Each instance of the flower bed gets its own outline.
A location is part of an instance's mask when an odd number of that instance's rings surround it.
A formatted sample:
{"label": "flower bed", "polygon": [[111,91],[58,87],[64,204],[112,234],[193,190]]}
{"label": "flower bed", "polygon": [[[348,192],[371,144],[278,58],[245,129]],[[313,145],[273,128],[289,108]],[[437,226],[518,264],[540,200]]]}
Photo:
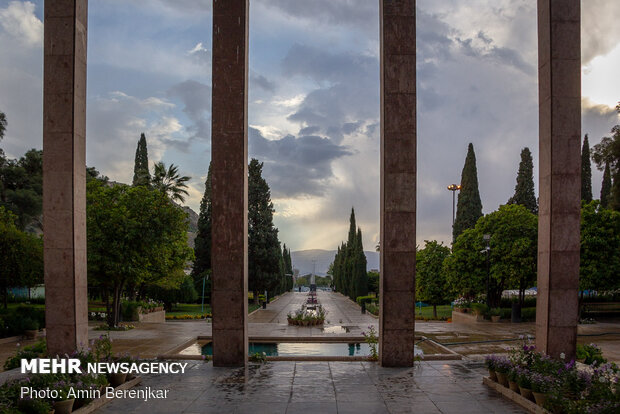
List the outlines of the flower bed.
{"label": "flower bed", "polygon": [[589,364],[564,361],[564,354],[558,360],[536,352],[533,345],[525,343],[522,347],[511,352],[508,357],[492,355],[487,357],[485,362],[490,374],[489,378],[498,382],[526,398],[555,413],[620,413],[620,391],[618,383],[620,379],[620,371],[616,365],[605,361],[596,346],[592,344],[588,346]]}
{"label": "flower bed", "polygon": [[314,309],[310,309],[305,306],[307,305],[302,305],[301,309],[300,309],[293,314],[288,312],[287,319],[289,325],[306,326],[311,326],[320,325],[324,324],[327,311],[320,305],[316,305]]}
{"label": "flower bed", "polygon": [[210,313],[206,313],[202,314],[198,314],[192,315],[193,314],[173,315],[166,315],[165,319],[168,320],[196,320],[212,318],[212,314]]}
{"label": "flower bed", "polygon": [[[61,374],[37,374],[9,381],[0,386],[0,413],[39,413],[60,412],[70,412],[91,402],[92,398],[74,398],[73,395],[86,396],[96,395],[98,391],[109,384],[115,387],[120,385],[129,379],[125,377],[120,381],[112,376],[120,374],[91,374],[85,373]],[[113,357],[111,353],[111,341],[108,336],[101,335],[99,339],[92,341],[87,351],[75,352],[69,357],[79,359],[84,367],[87,363],[104,362],[130,362],[131,358],[127,356],[121,356]],[[47,357],[46,345],[43,340],[34,345],[18,350],[17,354],[6,361],[4,368],[7,370],[19,367],[21,359],[43,358]],[[22,387],[28,387],[37,390],[54,390],[54,393],[46,393],[46,397],[28,398],[21,398]]]}

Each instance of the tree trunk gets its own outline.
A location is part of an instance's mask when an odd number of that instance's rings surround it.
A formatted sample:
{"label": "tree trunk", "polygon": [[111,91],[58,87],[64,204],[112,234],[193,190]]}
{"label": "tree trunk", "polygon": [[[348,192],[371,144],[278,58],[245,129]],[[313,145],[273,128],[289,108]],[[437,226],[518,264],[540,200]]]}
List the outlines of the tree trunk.
{"label": "tree trunk", "polygon": [[109,295],[109,291],[106,285],[104,288],[103,286],[103,291],[104,299],[106,307],[106,317],[107,323],[109,327],[113,326],[114,321],[113,320],[113,313],[110,304]]}
{"label": "tree trunk", "polygon": [[122,290],[123,284],[122,280],[121,282],[115,284],[114,289],[114,296],[113,301],[114,301],[113,305],[114,309],[113,322],[113,327],[117,327],[120,319],[120,298]]}
{"label": "tree trunk", "polygon": [[435,304],[433,304],[433,318],[436,319],[437,319],[437,305]]}

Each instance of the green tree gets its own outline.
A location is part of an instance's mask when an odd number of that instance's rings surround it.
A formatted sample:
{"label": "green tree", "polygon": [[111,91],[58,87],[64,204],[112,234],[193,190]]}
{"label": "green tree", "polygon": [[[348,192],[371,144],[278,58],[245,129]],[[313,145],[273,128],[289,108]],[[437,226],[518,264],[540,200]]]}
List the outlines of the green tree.
{"label": "green tree", "polygon": [[451,300],[445,288],[447,282],[443,267],[444,260],[450,255],[450,248],[436,241],[425,241],[425,247],[416,253],[416,292],[418,300],[433,305],[433,316],[437,319],[437,306]]}
{"label": "green tree", "polygon": [[378,295],[379,293],[379,286],[380,274],[377,272],[370,271],[367,273],[368,277],[368,292],[373,292]]}
{"label": "green tree", "polygon": [[611,291],[620,288],[620,242],[620,212],[602,208],[599,201],[593,201],[582,206],[581,215],[581,239],[580,262],[580,274],[579,287],[581,291],[587,290]]}
{"label": "green tree", "polygon": [[151,180],[149,169],[148,160],[147,144],[145,135],[146,134],[142,133],[138,142],[137,145],[134,164],[134,174],[132,184],[134,186],[149,185]]}
{"label": "green tree", "polygon": [[155,284],[148,287],[148,294],[150,298],[163,302],[164,306],[167,311],[172,311],[172,308],[175,303],[193,303],[198,299],[198,294],[194,286],[194,279],[190,276],[185,276],[179,286],[170,288],[160,286]]}
{"label": "green tree", "polygon": [[602,208],[607,208],[609,203],[612,185],[611,175],[609,162],[606,162],[605,165],[600,195],[600,204]]}
{"label": "green tree", "polygon": [[194,244],[195,260],[193,265],[192,274],[196,288],[202,291],[203,278],[210,274],[211,270],[212,222],[211,182],[211,176],[212,172],[210,163],[207,176],[205,183],[205,189],[203,197],[201,201],[199,216],[197,224],[198,229]]}
{"label": "green tree", "polygon": [[590,150],[588,138],[587,133],[584,138],[581,155],[581,199],[587,203],[592,202],[592,176],[591,171]]}
{"label": "green tree", "polygon": [[537,202],[534,190],[533,169],[533,162],[531,152],[526,146],[521,152],[521,156],[515,189],[515,194],[509,199],[508,204],[517,204],[522,205],[527,209],[534,214],[537,214],[538,208]]}
{"label": "green tree", "polygon": [[5,113],[0,111],[0,140],[2,140],[4,136],[6,129],[7,125],[7,121]]}
{"label": "green tree", "polygon": [[[610,194],[606,201],[610,208],[620,212],[620,125],[616,125],[611,130],[612,136],[602,138],[600,143],[594,146],[592,152],[592,158],[596,164],[599,170],[603,170],[608,163],[610,170],[610,174],[612,178],[612,185]],[[616,107],[617,110],[620,114],[620,102]]]}
{"label": "green tree", "polygon": [[461,180],[461,189],[458,196],[457,209],[456,216],[453,228],[453,241],[465,230],[474,227],[477,221],[482,215],[482,205],[479,192],[477,174],[476,159],[473,144],[469,143],[468,150],[462,173]]}
{"label": "green tree", "polygon": [[16,225],[18,218],[9,211],[5,210],[4,207],[0,207],[0,287],[5,310],[7,308],[8,296],[8,289],[15,287],[31,287],[43,282],[43,244],[41,238],[24,232],[18,229]]}
{"label": "green tree", "polygon": [[190,180],[190,176],[179,176],[178,167],[171,163],[167,169],[163,162],[157,162],[154,167],[154,172],[151,181],[152,186],[156,189],[167,195],[172,201],[184,203],[185,198],[188,194],[186,182]]}
{"label": "green tree", "polygon": [[489,260],[490,266],[489,296],[488,300],[491,307],[498,307],[503,289],[519,289],[522,303],[524,290],[536,282],[537,240],[537,217],[521,205],[503,205],[498,210],[481,218],[473,229],[468,230],[458,237],[453,247],[453,253],[445,262],[448,283],[454,292],[471,298],[486,291],[487,267],[483,234],[491,235]]}
{"label": "green tree", "polygon": [[248,280],[250,290],[254,292],[255,302],[258,298],[258,294],[265,290],[271,291],[279,284],[281,271],[280,260],[282,254],[278,238],[278,232],[273,223],[274,208],[271,199],[269,185],[262,176],[263,163],[253,158],[249,164],[248,175],[248,234],[249,238],[248,249]]}
{"label": "green tree", "polygon": [[169,200],[165,194],[145,186],[129,187],[124,185],[108,186],[98,180],[90,180],[87,184],[87,238],[88,270],[89,278],[102,288],[107,304],[112,294],[112,307],[108,306],[109,324],[115,326],[119,322],[121,293],[126,285],[154,284],[163,288],[177,288],[182,282],[185,276],[183,270],[189,260],[193,259],[193,253],[187,244],[187,214]]}
{"label": "green tree", "polygon": [[362,238],[362,233],[360,228],[358,228],[354,247],[353,260],[353,279],[354,291],[352,292],[354,301],[358,296],[367,296],[368,292],[368,277],[366,267],[367,269],[367,260],[364,252]]}
{"label": "green tree", "polygon": [[42,210],[42,151],[31,149],[24,154],[19,160],[7,159],[3,157],[0,163],[0,205],[11,211],[18,216],[18,227],[23,230],[34,231],[38,231],[42,229],[40,217]]}

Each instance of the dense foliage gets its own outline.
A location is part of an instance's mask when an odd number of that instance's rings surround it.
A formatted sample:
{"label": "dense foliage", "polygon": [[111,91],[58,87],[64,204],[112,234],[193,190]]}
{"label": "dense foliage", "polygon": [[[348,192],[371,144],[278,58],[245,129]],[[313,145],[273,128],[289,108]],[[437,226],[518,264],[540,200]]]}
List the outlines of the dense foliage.
{"label": "dense foliage", "polygon": [[598,200],[583,205],[581,213],[581,241],[580,264],[580,277],[579,286],[581,290],[613,291],[620,288],[620,240],[620,212],[602,208]]}
{"label": "dense foliage", "polygon": [[591,171],[590,150],[588,137],[587,133],[584,138],[581,154],[581,199],[587,203],[592,202],[592,176]]}
{"label": "dense foliage", "polygon": [[443,266],[444,261],[450,254],[450,249],[437,241],[425,241],[425,245],[423,249],[418,250],[416,254],[416,292],[417,300],[425,302],[433,306],[433,316],[437,319],[437,305],[449,302],[452,298],[446,288],[446,278]]}
{"label": "dense foliage", "polygon": [[118,324],[121,291],[125,285],[155,284],[163,288],[177,288],[183,280],[186,263],[194,257],[187,243],[187,221],[186,214],[169,200],[165,194],[146,186],[130,187],[123,185],[108,186],[97,180],[89,180],[87,191],[87,219],[88,265],[89,279],[96,282],[103,291],[106,298],[111,294],[113,304],[109,322],[114,327]]}
{"label": "dense foliage", "polygon": [[523,291],[536,282],[537,236],[537,217],[521,205],[503,205],[498,210],[480,218],[473,229],[467,230],[457,239],[453,247],[453,254],[445,260],[445,269],[447,273],[447,280],[454,294],[470,297],[486,291],[487,266],[483,234],[490,234],[489,275],[488,302],[490,307],[498,307],[502,291],[506,289],[519,289],[523,300]]}
{"label": "dense foliage", "polygon": [[211,176],[212,172],[210,163],[208,170],[203,197],[201,201],[198,221],[197,224],[198,229],[196,237],[194,241],[194,248],[195,258],[192,270],[192,275],[196,290],[202,293],[202,286],[205,282],[205,295],[210,297],[211,287],[210,274],[211,276],[211,262],[212,214],[211,191]]}
{"label": "dense foliage", "polygon": [[482,215],[482,205],[478,186],[478,182],[476,160],[473,144],[469,143],[467,154],[461,177],[461,189],[458,196],[457,209],[456,216],[453,228],[453,240],[456,240],[460,234],[466,230],[474,227],[477,221]]}
{"label": "dense foliage", "polygon": [[4,307],[6,308],[9,294],[9,288],[20,287],[31,287],[43,282],[43,244],[41,238],[37,236],[23,232],[15,224],[18,220],[16,216],[9,211],[0,206],[0,284],[1,294],[3,298]]}
{"label": "dense foliage", "polygon": [[[611,191],[608,197],[605,201],[609,203],[609,207],[620,212],[620,125],[616,125],[611,130],[612,136],[602,138],[600,143],[594,146],[592,152],[592,158],[600,170],[603,170],[608,164],[610,169],[610,174],[612,181]],[[616,107],[620,114],[620,102]]]}
{"label": "dense foliage", "polygon": [[146,138],[144,133],[142,133],[137,145],[134,164],[134,173],[132,183],[133,186],[146,186],[150,185],[151,179],[148,162],[148,155]]}
{"label": "dense foliage", "polygon": [[14,213],[18,218],[16,224],[19,229],[31,232],[40,232],[42,227],[41,221],[42,205],[42,151],[31,149],[24,154],[20,159],[7,159],[0,150],[0,205]]}
{"label": "dense foliage", "polygon": [[269,185],[262,176],[262,170],[263,164],[252,158],[248,170],[248,277],[249,289],[254,292],[254,297],[258,299],[258,294],[267,290],[271,295],[281,293],[284,285],[285,273],[284,259],[278,238],[278,230],[273,223],[274,208],[272,203]]}
{"label": "dense foliage", "polygon": [[350,218],[350,224],[348,240],[339,247],[333,263],[333,276],[335,289],[354,300],[359,296],[366,296],[368,293],[368,277],[366,269],[367,265],[367,260],[363,248],[361,228],[356,228],[355,213],[352,207]]}
{"label": "dense foliage", "polygon": [[538,211],[537,201],[534,190],[533,169],[533,162],[531,152],[526,146],[521,153],[521,159],[518,172],[514,195],[509,199],[508,204],[518,204],[523,206],[535,215]]}

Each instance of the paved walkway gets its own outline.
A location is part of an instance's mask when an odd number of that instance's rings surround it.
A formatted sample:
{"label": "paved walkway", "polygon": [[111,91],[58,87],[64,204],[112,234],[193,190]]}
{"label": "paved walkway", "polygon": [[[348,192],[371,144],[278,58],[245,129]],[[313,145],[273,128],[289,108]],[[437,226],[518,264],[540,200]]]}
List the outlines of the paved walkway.
{"label": "paved walkway", "polygon": [[165,413],[271,414],[284,413],[340,414],[407,413],[426,414],[525,413],[519,406],[503,399],[499,395],[482,384],[483,369],[480,363],[450,362],[418,362],[415,368],[381,368],[377,363],[363,362],[269,362],[262,365],[251,364],[245,376],[242,369],[214,368],[211,363],[189,361],[191,368],[185,375],[147,376],[138,388],[169,389],[168,398],[164,400],[114,400],[95,412],[101,414],[127,412],[156,414]]}

